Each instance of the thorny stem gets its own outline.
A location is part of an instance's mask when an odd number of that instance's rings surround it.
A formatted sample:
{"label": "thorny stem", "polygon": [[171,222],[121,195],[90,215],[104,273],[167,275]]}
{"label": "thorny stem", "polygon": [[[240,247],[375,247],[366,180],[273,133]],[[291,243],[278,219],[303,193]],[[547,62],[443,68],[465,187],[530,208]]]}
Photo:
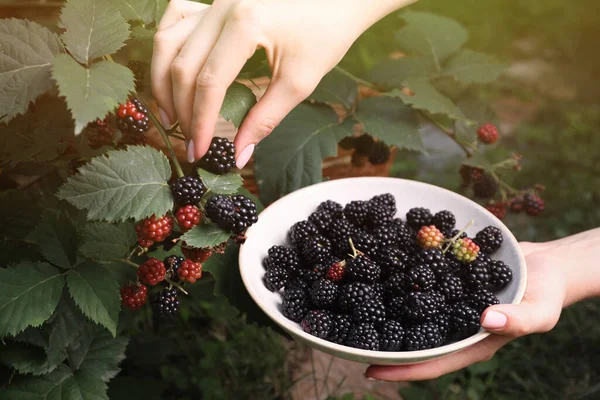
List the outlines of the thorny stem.
{"label": "thorny stem", "polygon": [[175,287],[182,292],[187,295],[189,295],[189,293],[179,284],[173,281],[166,277],[165,276],[165,281],[169,283],[172,286],[170,287]]}
{"label": "thorny stem", "polygon": [[117,261],[134,267],[137,269],[139,266],[139,265],[128,259],[119,259],[115,261]]}
{"label": "thorny stem", "polygon": [[132,250],[128,256],[127,255],[127,260],[130,260],[131,258],[139,248],[139,247],[137,244]]}
{"label": "thorny stem", "polygon": [[473,224],[474,224],[474,220],[471,220],[468,224],[453,237],[449,239],[448,244],[444,250],[443,251],[444,255],[449,249],[464,232]]}

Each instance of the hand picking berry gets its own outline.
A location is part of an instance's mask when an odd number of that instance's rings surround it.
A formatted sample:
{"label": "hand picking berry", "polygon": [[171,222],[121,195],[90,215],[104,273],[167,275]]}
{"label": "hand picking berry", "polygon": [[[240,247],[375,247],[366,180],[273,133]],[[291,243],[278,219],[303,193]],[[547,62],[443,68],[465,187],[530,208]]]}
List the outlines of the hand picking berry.
{"label": "hand picking berry", "polygon": [[225,138],[219,137],[213,137],[209,148],[206,154],[201,158],[197,164],[197,166],[215,174],[225,174],[235,167],[235,148],[234,143]]}

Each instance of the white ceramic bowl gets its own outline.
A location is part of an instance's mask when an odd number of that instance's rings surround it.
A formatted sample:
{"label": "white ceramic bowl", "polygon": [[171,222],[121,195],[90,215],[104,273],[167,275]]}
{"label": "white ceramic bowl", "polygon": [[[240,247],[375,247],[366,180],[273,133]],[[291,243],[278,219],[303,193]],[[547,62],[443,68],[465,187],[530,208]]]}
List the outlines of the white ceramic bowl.
{"label": "white ceramic bowl", "polygon": [[489,224],[498,227],[505,238],[502,247],[492,258],[502,260],[513,269],[513,281],[497,295],[501,303],[519,303],[523,297],[526,285],[526,271],[525,260],[516,239],[504,224],[480,205],[456,193],[431,185],[419,182],[392,178],[365,177],[335,180],[314,185],[294,192],[276,201],[262,212],[257,223],[248,230],[246,243],[240,248],[239,261],[241,275],[248,292],[260,308],[275,322],[295,338],[314,348],[341,358],[364,363],[383,365],[411,364],[443,357],[471,346],[487,337],[490,333],[482,331],[464,340],[436,348],[422,351],[388,352],[362,350],[332,343],[304,332],[298,324],[284,317],[280,311],[281,294],[271,292],[265,287],[262,279],[265,272],[263,262],[269,248],[277,244],[287,244],[287,232],[293,224],[308,217],[323,200],[331,199],[344,205],[353,200],[366,200],[376,195],[389,192],[395,196],[398,210],[397,216],[405,219],[406,212],[412,207],[427,207],[434,213],[441,210],[450,210],[456,215],[458,229],[472,220],[476,221],[467,231],[470,237]]}

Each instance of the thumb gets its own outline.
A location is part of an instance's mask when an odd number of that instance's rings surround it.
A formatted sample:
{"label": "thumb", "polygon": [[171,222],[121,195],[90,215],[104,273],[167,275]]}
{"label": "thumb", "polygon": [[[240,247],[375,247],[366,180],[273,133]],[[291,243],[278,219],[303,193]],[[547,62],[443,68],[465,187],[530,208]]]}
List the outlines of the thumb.
{"label": "thumb", "polygon": [[559,295],[554,297],[541,299],[537,301],[524,300],[521,304],[516,305],[508,304],[491,306],[484,311],[481,318],[481,326],[485,329],[493,333],[514,337],[518,337],[533,333],[537,333],[546,332],[552,329],[558,321],[562,308],[562,302]]}

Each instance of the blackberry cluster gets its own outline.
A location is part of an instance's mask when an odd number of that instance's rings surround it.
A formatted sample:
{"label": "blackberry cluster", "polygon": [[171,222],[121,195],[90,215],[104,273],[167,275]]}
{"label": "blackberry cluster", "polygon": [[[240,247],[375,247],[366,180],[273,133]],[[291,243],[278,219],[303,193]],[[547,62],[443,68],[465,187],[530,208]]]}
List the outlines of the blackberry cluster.
{"label": "blackberry cluster", "polygon": [[181,205],[197,205],[206,191],[206,187],[199,178],[190,176],[184,176],[173,181],[170,186],[174,199]]}
{"label": "blackberry cluster", "polygon": [[213,222],[223,229],[227,230],[237,235],[243,235],[248,228],[258,221],[256,204],[250,199],[243,195],[235,195],[231,196],[223,195],[215,195],[210,197],[206,205],[205,212],[207,217]]}
{"label": "blackberry cluster", "polygon": [[148,111],[139,100],[133,99],[125,104],[121,104],[116,112],[117,118],[117,128],[125,135],[140,135],[146,132],[149,127],[149,122]]}
{"label": "blackberry cluster", "polygon": [[373,165],[379,165],[387,163],[389,161],[391,153],[391,148],[385,143],[381,141],[375,141],[371,135],[368,134],[364,134],[359,136],[345,137],[339,144],[344,150],[354,150],[352,157],[354,165],[361,165],[365,157]]}
{"label": "blackberry cluster", "polygon": [[179,312],[179,303],[177,289],[175,288],[170,289],[166,288],[151,297],[151,304],[155,315],[172,316],[176,316]]}
{"label": "blackberry cluster", "polygon": [[[266,288],[282,295],[281,311],[285,317],[300,324],[304,331],[325,340],[361,349],[385,351],[408,351],[428,349],[469,337],[480,330],[479,320],[486,307],[500,303],[495,293],[505,288],[512,280],[512,271],[504,262],[490,258],[501,246],[503,241],[501,231],[494,227],[485,227],[473,239],[464,234],[457,237],[455,215],[446,209],[433,214],[428,208],[411,208],[406,215],[406,222],[396,217],[397,209],[394,197],[388,193],[370,199],[350,201],[345,207],[334,201],[324,201],[307,220],[295,223],[287,234],[292,247],[276,245],[269,249],[264,260],[265,274],[263,278]],[[225,196],[212,196],[206,207],[206,213],[214,222],[231,220],[233,200]]]}
{"label": "blackberry cluster", "polygon": [[197,166],[215,174],[225,174],[235,167],[235,148],[234,143],[225,138],[219,137],[213,137],[209,148],[205,155],[198,161]]}

